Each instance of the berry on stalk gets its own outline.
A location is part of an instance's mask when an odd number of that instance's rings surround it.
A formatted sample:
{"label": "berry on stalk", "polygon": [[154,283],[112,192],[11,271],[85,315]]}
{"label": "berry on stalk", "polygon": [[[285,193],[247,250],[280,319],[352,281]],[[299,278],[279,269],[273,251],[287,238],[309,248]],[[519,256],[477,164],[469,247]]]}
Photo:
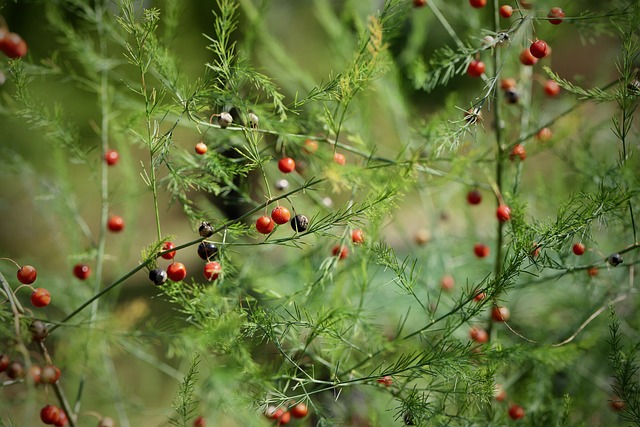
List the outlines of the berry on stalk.
{"label": "berry on stalk", "polygon": [[119,152],[113,149],[110,149],[105,152],[104,159],[108,166],[112,166],[116,165],[119,160]]}
{"label": "berry on stalk", "polygon": [[519,57],[520,62],[524,65],[528,66],[532,66],[536,64],[538,60],[539,59],[534,56],[533,56],[529,49],[524,49],[521,53]]}
{"label": "berry on stalk", "polygon": [[213,229],[212,225],[208,222],[202,221],[199,227],[199,235],[202,237],[207,238],[213,235]]}
{"label": "berry on stalk", "polygon": [[111,215],[108,220],[107,225],[108,230],[112,231],[113,232],[119,232],[123,230],[125,225],[124,219],[121,216],[117,215]]}
{"label": "berry on stalk", "polygon": [[233,122],[233,118],[230,113],[226,112],[222,112],[218,117],[218,124],[223,130],[227,127]]}
{"label": "berry on stalk", "polygon": [[481,192],[477,189],[473,189],[467,193],[467,199],[468,203],[472,205],[476,205],[480,204],[482,200],[482,196]]}
{"label": "berry on stalk", "polygon": [[213,261],[206,263],[203,269],[203,274],[205,278],[209,281],[212,281],[217,279],[222,270],[221,264],[219,262]]}
{"label": "berry on stalk", "polygon": [[61,375],[61,370],[54,365],[48,365],[43,367],[41,373],[41,382],[44,384],[55,384],[59,379]]}
{"label": "berry on stalk", "polygon": [[510,316],[510,312],[508,308],[503,306],[494,306],[491,315],[493,320],[497,322],[504,322],[509,320]]}
{"label": "berry on stalk", "polygon": [[546,42],[542,40],[536,40],[536,41],[532,43],[529,49],[531,55],[535,57],[536,58],[540,59],[544,57],[548,54],[549,50],[549,48]]}
{"label": "berry on stalk", "polygon": [[166,281],[168,277],[167,272],[160,268],[156,268],[158,269],[151,270],[149,273],[149,278],[154,284],[158,286],[163,285]]}
{"label": "berry on stalk", "polygon": [[352,237],[352,242],[355,244],[360,244],[364,243],[365,239],[363,231],[360,229],[356,229],[351,232]]}
{"label": "berry on stalk", "polygon": [[278,167],[280,171],[286,174],[293,172],[295,170],[296,164],[294,160],[290,157],[286,157],[281,159],[280,159],[278,163]]}
{"label": "berry on stalk", "polygon": [[271,217],[276,224],[281,225],[286,223],[290,221],[291,215],[289,210],[283,206],[278,206],[273,209],[271,213]]}
{"label": "berry on stalk", "polygon": [[214,243],[208,242],[202,242],[198,245],[197,252],[199,257],[204,260],[208,260],[215,257],[218,253],[218,249]]}
{"label": "berry on stalk", "polygon": [[43,423],[48,425],[52,425],[59,421],[60,415],[61,410],[57,407],[53,405],[47,405],[41,409],[40,414],[40,418]]}
{"label": "berry on stalk", "polygon": [[572,246],[572,250],[574,254],[580,256],[584,254],[586,248],[584,244],[580,242],[577,243],[576,243]]}
{"label": "berry on stalk", "polygon": [[299,214],[292,218],[290,223],[292,228],[295,232],[303,232],[307,230],[309,223],[309,221],[307,217],[301,214]]}
{"label": "berry on stalk", "polygon": [[208,150],[208,149],[207,145],[203,142],[198,142],[195,146],[194,148],[195,152],[199,155],[205,155]]}
{"label": "berry on stalk", "polygon": [[308,408],[306,404],[302,403],[299,403],[290,409],[291,415],[295,418],[300,419],[305,417],[308,413]]}
{"label": "berry on stalk", "polygon": [[513,13],[513,9],[511,6],[507,5],[502,5],[499,9],[499,13],[501,17],[506,18],[507,18],[511,17]]}
{"label": "berry on stalk", "polygon": [[[171,249],[175,248],[175,245],[171,242],[164,242],[162,245],[161,251],[164,252]],[[169,260],[174,258],[176,254],[176,251],[170,251],[172,252],[168,252],[161,255],[162,258],[165,259]]]}
{"label": "berry on stalk", "polygon": [[335,245],[332,249],[332,253],[334,257],[335,256],[339,257],[339,261],[340,260],[347,258],[348,254],[348,249],[344,246],[339,245]]}
{"label": "berry on stalk", "polygon": [[468,67],[467,69],[467,73],[470,77],[477,78],[481,76],[484,72],[486,68],[484,63],[482,61],[476,60],[475,59],[470,62]]}
{"label": "berry on stalk", "polygon": [[45,323],[39,320],[34,320],[29,326],[30,333],[31,331],[33,341],[43,341],[48,335],[48,329]]}
{"label": "berry on stalk", "polygon": [[175,282],[179,282],[185,278],[187,274],[186,268],[184,264],[180,262],[175,262],[168,266],[166,272],[169,279]]}
{"label": "berry on stalk", "polygon": [[548,141],[552,138],[553,134],[551,130],[549,128],[545,127],[540,130],[536,135],[536,137],[540,142],[544,142]]}
{"label": "berry on stalk", "polygon": [[36,288],[31,295],[31,302],[33,306],[39,308],[47,306],[50,304],[51,298],[49,291],[43,288]]}
{"label": "berry on stalk", "polygon": [[564,10],[559,7],[553,7],[548,13],[547,17],[552,19],[549,19],[549,23],[553,24],[554,25],[558,25],[562,23],[565,16],[565,14]]}
{"label": "berry on stalk", "polygon": [[487,0],[469,0],[470,5],[475,8],[481,8],[486,6],[487,2]]}
{"label": "berry on stalk", "polygon": [[516,144],[513,148],[509,156],[510,160],[513,161],[518,157],[519,157],[521,161],[525,160],[527,155],[525,147],[521,144]]}
{"label": "berry on stalk", "polygon": [[25,371],[23,366],[20,362],[14,361],[9,363],[9,365],[6,370],[6,374],[9,378],[14,380],[16,379],[23,378],[25,374]]}
{"label": "berry on stalk", "polygon": [[489,338],[488,333],[482,328],[476,327],[472,327],[470,330],[469,335],[472,340],[478,343],[482,344],[487,342]]}
{"label": "berry on stalk", "polygon": [[611,254],[608,258],[608,262],[611,266],[615,267],[623,263],[623,259],[621,255],[618,253],[613,253],[615,254]]}
{"label": "berry on stalk", "polygon": [[334,162],[340,165],[344,165],[346,163],[346,159],[344,155],[340,153],[335,153],[333,157]]}
{"label": "berry on stalk", "polygon": [[256,221],[255,226],[257,231],[262,234],[270,234],[273,230],[275,226],[275,223],[270,217],[266,216],[260,216]]}
{"label": "berry on stalk", "polygon": [[30,284],[34,283],[37,277],[37,271],[33,266],[29,265],[24,265],[18,269],[17,274],[17,278],[20,283],[25,284]]}

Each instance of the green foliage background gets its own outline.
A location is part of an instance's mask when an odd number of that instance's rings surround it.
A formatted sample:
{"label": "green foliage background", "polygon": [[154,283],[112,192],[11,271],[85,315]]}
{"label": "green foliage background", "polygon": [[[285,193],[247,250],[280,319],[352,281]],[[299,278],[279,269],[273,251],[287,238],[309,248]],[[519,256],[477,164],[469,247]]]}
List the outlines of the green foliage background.
{"label": "green foliage background", "polygon": [[[163,1],[140,4],[57,0],[5,2],[0,13],[30,44],[29,57],[13,62],[3,59],[1,170],[1,256],[38,267],[38,285],[52,291],[52,306],[32,312],[55,328],[46,342],[55,364],[62,368],[61,388],[80,416],[77,425],[95,425],[89,411],[112,417],[122,426],[190,425],[197,414],[220,426],[270,425],[262,414],[267,406],[306,401],[312,415],[291,425],[402,425],[406,414],[418,425],[510,425],[507,408],[513,402],[526,408],[520,425],[624,425],[640,418],[634,357],[640,320],[636,314],[638,186],[636,72],[640,7],[633,1],[558,3],[539,0],[522,21],[498,19],[500,31],[513,23],[510,44],[488,47],[481,42],[488,33],[496,37],[493,5],[477,11],[464,2],[430,1],[426,8],[414,9],[409,1]],[[0,419],[7,426],[39,425],[38,409],[55,401],[53,390],[26,384],[3,384]],[[298,235],[283,225],[266,239],[254,231],[253,222],[276,202],[312,219],[309,231]],[[223,274],[214,284],[205,282],[196,249],[200,221],[210,221],[218,231],[211,239],[219,246]],[[145,271],[170,264],[155,257],[165,239],[183,246],[176,257],[190,271],[187,280],[154,288]],[[476,53],[487,63],[487,76],[516,77],[521,98],[518,105],[506,105],[497,81],[467,78],[466,66]],[[552,45],[552,55],[532,68],[520,66],[517,54],[537,36]],[[10,308],[0,306],[0,352],[20,358]],[[287,153],[307,170],[287,176],[289,189],[277,191],[277,159]],[[123,234],[106,234],[103,220],[110,213],[122,214],[128,223]],[[543,20],[552,6],[563,6],[571,19],[556,27]],[[227,130],[210,123],[210,116],[233,108],[234,124]],[[508,305],[512,316],[507,325],[490,320],[492,304]],[[468,339],[471,325],[488,329],[491,343],[477,346]],[[563,85],[561,97],[546,98],[541,85],[551,76]],[[512,221],[500,226],[494,217],[498,200],[512,207]],[[87,283],[72,277],[77,262],[90,263],[95,273]],[[119,165],[108,169],[101,158],[106,147],[120,151]],[[508,160],[514,144],[524,142],[528,155],[523,163]],[[475,242],[488,243],[492,256],[478,260],[472,253]],[[482,106],[483,120],[474,125],[464,118],[466,109]],[[478,187],[485,198],[480,206],[467,205],[465,194]],[[620,415],[608,407],[615,394],[625,398],[626,410]],[[15,291],[15,266],[4,262],[0,269]],[[533,137],[544,125],[552,128],[554,137],[545,143]],[[344,261],[332,256],[333,245],[347,245],[350,254]],[[610,253],[621,252],[625,263],[613,269],[605,260]],[[455,278],[455,290],[444,293],[439,283],[446,274]],[[584,241],[589,251],[580,258],[570,253],[575,241]],[[509,395],[503,403],[493,399],[495,383],[500,383]],[[194,155],[193,146],[202,139],[210,147],[206,157]],[[351,244],[351,230],[364,229],[365,245]],[[75,310],[105,288],[105,294],[76,315]],[[303,144],[310,138],[318,141],[318,151],[310,155]],[[345,167],[332,162],[334,151],[347,155]],[[247,126],[250,110],[261,119],[257,129]],[[23,287],[16,296],[27,307],[29,292]],[[483,303],[472,301],[479,288],[488,295]],[[31,343],[28,351],[36,364],[42,358]],[[389,388],[376,381],[387,374],[394,380]],[[428,244],[415,243],[419,233],[430,235]],[[29,340],[27,311],[21,338]],[[542,249],[538,258],[530,254],[536,244]],[[594,266],[600,269],[596,278],[586,274]],[[496,135],[496,118],[505,124]]]}

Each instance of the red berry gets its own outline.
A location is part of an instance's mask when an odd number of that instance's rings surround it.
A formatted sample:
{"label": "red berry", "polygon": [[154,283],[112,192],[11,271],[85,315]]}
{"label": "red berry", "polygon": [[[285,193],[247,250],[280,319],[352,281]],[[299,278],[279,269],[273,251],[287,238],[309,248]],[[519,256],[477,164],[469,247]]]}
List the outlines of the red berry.
{"label": "red berry", "polygon": [[311,139],[306,139],[304,142],[303,150],[308,154],[312,154],[316,152],[318,148],[318,143],[315,141]]}
{"label": "red berry", "polygon": [[286,157],[279,160],[278,165],[279,170],[284,173],[290,173],[294,171],[295,169],[295,162],[292,158],[288,157]]}
{"label": "red berry", "polygon": [[280,426],[288,424],[290,422],[291,416],[290,412],[286,411],[288,412],[284,412],[277,420],[277,425]]}
{"label": "red berry", "polygon": [[584,254],[586,247],[585,249],[585,245],[579,242],[573,245],[572,250],[574,254],[579,256]]}
{"label": "red berry", "polygon": [[476,342],[479,343],[485,343],[487,342],[489,338],[488,334],[484,329],[476,327],[472,327],[469,333],[471,339]]}
{"label": "red berry", "polygon": [[344,155],[340,153],[335,153],[333,158],[334,162],[340,165],[344,165],[346,163],[346,159]]}
{"label": "red berry", "polygon": [[484,73],[485,69],[485,65],[482,61],[476,60],[472,60],[469,65],[467,70],[467,74],[471,77],[475,78],[479,77]]}
{"label": "red berry", "polygon": [[506,399],[507,395],[505,390],[504,389],[501,384],[496,384],[494,387],[494,396],[495,400],[500,402]]}
{"label": "red berry", "polygon": [[386,385],[384,386],[389,387],[394,383],[391,377],[391,376],[386,375],[376,380],[380,384]]}
{"label": "red berry", "polygon": [[271,217],[276,224],[281,225],[286,223],[290,221],[291,216],[290,211],[286,208],[282,206],[276,206],[271,213]]}
{"label": "red berry", "polygon": [[207,280],[211,281],[217,279],[219,275],[222,270],[221,264],[219,262],[213,261],[205,264],[203,271],[204,276]]}
{"label": "red berry", "polygon": [[551,97],[555,97],[559,94],[561,89],[558,83],[553,80],[547,80],[544,86],[544,90],[547,96]]}
{"label": "red berry", "polygon": [[186,267],[183,263],[179,262],[174,262],[168,266],[166,271],[169,279],[175,282],[181,281],[186,277],[187,273]]}
{"label": "red berry", "polygon": [[521,53],[519,57],[520,61],[523,65],[530,66],[531,66],[537,63],[538,59],[534,56],[532,54],[529,49],[524,49]]}
{"label": "red berry", "polygon": [[68,419],[66,413],[62,410],[60,410],[60,416],[57,422],[56,422],[53,424],[57,427],[63,427],[68,425]]}
{"label": "red berry", "polygon": [[61,375],[61,370],[54,365],[48,365],[43,367],[41,373],[41,382],[44,384],[52,384],[56,383],[59,379]]}
{"label": "red berry", "polygon": [[599,271],[597,267],[590,267],[587,271],[587,272],[590,277],[594,277],[598,275]]}
{"label": "red berry", "polygon": [[455,285],[455,281],[453,277],[449,275],[446,275],[442,277],[440,282],[441,288],[444,291],[448,291],[446,292],[453,290],[453,289]]}
{"label": "red berry", "polygon": [[51,298],[50,292],[43,288],[36,288],[31,295],[31,302],[33,306],[38,307],[44,307],[50,304]]}
{"label": "red berry", "polygon": [[90,276],[91,272],[91,270],[89,266],[85,264],[79,263],[74,266],[73,271],[74,276],[80,280],[85,280]]}
{"label": "red berry", "polygon": [[[175,245],[171,242],[164,242],[161,249],[162,252],[175,248]],[[165,259],[169,260],[174,258],[176,254],[176,251],[170,251],[172,252],[168,252],[161,255],[162,258]]]}
{"label": "red berry", "polygon": [[549,19],[549,22],[554,25],[558,25],[562,23],[563,19],[565,16],[565,12],[559,7],[553,7],[549,12],[547,16],[553,19]]}
{"label": "red berry", "polygon": [[511,78],[504,78],[506,79],[501,79],[501,89],[505,90],[506,91],[511,89],[515,89],[517,84],[515,79]]}
{"label": "red berry", "polygon": [[617,412],[621,411],[624,408],[625,404],[623,400],[616,396],[615,396],[609,401],[609,405],[611,409]]}
{"label": "red berry", "polygon": [[199,416],[194,420],[193,427],[206,427],[206,420],[203,416]]}
{"label": "red berry", "polygon": [[469,204],[474,205],[480,204],[482,200],[482,196],[479,190],[475,189],[472,190],[467,193],[467,200]]}
{"label": "red berry", "polygon": [[117,215],[114,215],[110,216],[107,223],[107,227],[110,231],[115,232],[119,232],[123,229],[125,225],[124,220],[121,216]]}
{"label": "red berry", "polygon": [[281,417],[284,413],[284,409],[280,408],[276,408],[275,406],[269,406],[265,412],[265,416],[270,419],[277,419]]}
{"label": "red berry", "polygon": [[486,6],[487,2],[487,0],[469,0],[470,5],[475,8],[481,8]]}
{"label": "red berry", "polygon": [[427,0],[413,0],[413,3],[414,7],[422,7],[426,5],[427,4]]}
{"label": "red berry", "polygon": [[36,365],[32,365],[29,369],[29,373],[32,378],[34,383],[37,384],[41,382],[41,375],[42,369],[40,366]]}
{"label": "red berry", "polygon": [[27,43],[23,40],[21,36],[16,33],[10,33],[6,34],[4,31],[0,30],[2,33],[2,37],[0,37],[0,51],[1,51],[10,58],[15,59],[23,57],[27,54],[28,48]]}
{"label": "red berry", "polygon": [[1,354],[0,357],[0,372],[1,372],[5,371],[8,367],[10,363],[10,358],[5,354]]}
{"label": "red berry", "polygon": [[501,322],[508,321],[510,317],[510,312],[508,308],[503,306],[496,306],[494,307],[493,307],[491,315],[494,321],[499,322]]}
{"label": "red berry", "polygon": [[308,414],[308,408],[306,404],[302,403],[299,403],[289,410],[291,411],[290,412],[293,417],[298,419],[303,418]]}
{"label": "red berry", "polygon": [[25,284],[30,284],[34,283],[37,277],[37,271],[33,266],[29,265],[21,266],[17,272],[17,278],[20,283]]}
{"label": "red berry", "polygon": [[352,231],[352,242],[355,244],[363,244],[365,240],[364,232],[360,229],[356,229]]}
{"label": "red berry", "polygon": [[536,41],[532,43],[529,49],[530,52],[532,56],[539,59],[544,57],[549,53],[548,46],[546,42],[542,40],[536,40]]}
{"label": "red berry", "polygon": [[345,259],[348,255],[348,249],[344,246],[336,245],[332,248],[332,252],[333,256],[338,256],[340,260]]}
{"label": "red berry", "polygon": [[50,425],[55,424],[59,420],[60,416],[60,412],[61,412],[59,408],[53,405],[47,405],[41,409],[40,413],[40,417],[43,423]]}
{"label": "red berry", "polygon": [[496,215],[497,217],[500,222],[506,222],[510,220],[510,215],[511,211],[509,207],[505,205],[499,205],[496,211]]}
{"label": "red berry", "polygon": [[484,244],[478,243],[474,245],[474,251],[475,255],[479,258],[483,258],[488,256],[490,252],[490,248]]}
{"label": "red berry", "polygon": [[111,149],[107,150],[104,156],[104,158],[108,166],[112,166],[116,164],[119,160],[119,155],[118,151]]}
{"label": "red berry", "polygon": [[474,301],[479,302],[485,299],[486,297],[485,293],[483,292],[478,292],[474,297]]}
{"label": "red berry", "polygon": [[499,9],[499,13],[503,18],[507,18],[511,17],[513,13],[513,9],[511,6],[507,5],[502,5]]}
{"label": "red berry", "polygon": [[208,149],[207,145],[203,142],[200,142],[196,144],[194,148],[196,153],[200,155],[205,155],[208,150]]}
{"label": "red berry", "polygon": [[275,226],[275,223],[270,217],[266,216],[262,216],[256,220],[255,226],[258,232],[262,234],[268,234],[272,232]]}
{"label": "red berry", "polygon": [[535,258],[538,257],[541,251],[541,247],[536,243],[534,243],[533,248],[533,249],[531,252],[531,256]]}
{"label": "red berry", "polygon": [[516,144],[513,148],[509,156],[509,157],[511,161],[515,160],[516,157],[519,157],[521,161],[525,160],[527,155],[526,150],[524,146],[520,144]]}
{"label": "red berry", "polygon": [[524,417],[525,413],[524,409],[521,406],[514,404],[509,407],[508,413],[510,418],[514,420],[520,419]]}
{"label": "red berry", "polygon": [[536,137],[539,141],[544,142],[545,142],[551,139],[553,135],[552,131],[548,128],[545,127],[540,130],[536,135]]}
{"label": "red berry", "polygon": [[519,0],[519,3],[522,8],[528,10],[532,8],[532,2],[528,0]]}

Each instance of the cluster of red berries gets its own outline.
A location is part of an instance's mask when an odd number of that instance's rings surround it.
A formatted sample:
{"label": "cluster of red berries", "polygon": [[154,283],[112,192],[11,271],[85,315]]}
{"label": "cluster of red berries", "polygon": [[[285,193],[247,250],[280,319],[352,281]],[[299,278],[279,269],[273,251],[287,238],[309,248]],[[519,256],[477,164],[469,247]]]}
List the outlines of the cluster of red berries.
{"label": "cluster of red berries", "polygon": [[4,28],[0,28],[0,50],[8,57],[12,59],[22,58],[22,57],[26,56],[28,49],[27,43],[25,42],[19,34],[13,32],[9,32]]}
{"label": "cluster of red berries", "polygon": [[276,425],[281,426],[286,425],[292,420],[290,418],[301,419],[307,416],[308,412],[308,406],[304,403],[299,403],[286,410],[280,407],[270,406],[265,413],[265,416],[269,419],[276,421]]}

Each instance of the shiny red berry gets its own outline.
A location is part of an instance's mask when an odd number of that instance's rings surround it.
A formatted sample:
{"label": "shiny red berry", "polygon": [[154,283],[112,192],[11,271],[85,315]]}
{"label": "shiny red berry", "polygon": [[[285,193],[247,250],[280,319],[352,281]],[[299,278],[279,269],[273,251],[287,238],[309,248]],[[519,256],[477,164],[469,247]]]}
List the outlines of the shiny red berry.
{"label": "shiny red berry", "polygon": [[262,234],[270,234],[273,230],[275,226],[275,223],[270,217],[266,216],[260,216],[256,221],[255,226],[257,231]]}
{"label": "shiny red berry", "polygon": [[521,53],[519,57],[520,62],[524,65],[528,66],[532,66],[537,63],[538,59],[534,56],[532,54],[529,49],[524,49]]}
{"label": "shiny red berry", "polygon": [[272,210],[271,215],[272,220],[277,224],[280,225],[284,224],[290,221],[291,215],[289,210],[283,206],[277,206]]}
{"label": "shiny red berry", "polygon": [[186,277],[187,273],[186,267],[183,263],[179,262],[174,262],[168,266],[166,271],[169,279],[175,282],[181,281]]}
{"label": "shiny red berry", "polygon": [[487,2],[487,0],[469,0],[470,5],[475,8],[481,8],[486,6]]}
{"label": "shiny red berry", "polygon": [[502,5],[499,9],[499,13],[501,17],[506,18],[507,18],[511,17],[513,13],[513,9],[511,6],[507,5]]}
{"label": "shiny red berry", "polygon": [[308,408],[306,404],[302,403],[299,403],[290,409],[291,415],[295,418],[300,419],[305,417],[308,413]]}
{"label": "shiny red berry", "polygon": [[53,365],[48,365],[43,367],[41,373],[41,382],[44,384],[55,384],[59,379],[61,375],[60,369]]}
{"label": "shiny red berry", "polygon": [[284,173],[290,173],[294,171],[296,166],[295,162],[292,158],[288,157],[286,157],[279,160],[278,165],[279,170]]}
{"label": "shiny red berry", "polygon": [[203,274],[206,279],[210,281],[217,279],[222,270],[221,264],[219,262],[214,261],[206,263],[203,269]]}
{"label": "shiny red berry", "polygon": [[549,12],[547,16],[549,19],[550,17],[549,22],[554,25],[558,25],[562,23],[565,16],[565,14],[564,10],[559,7],[553,7]]}
{"label": "shiny red berry", "polygon": [[472,340],[478,343],[485,343],[488,341],[489,337],[487,331],[482,328],[476,327],[472,327],[470,330],[469,335]]}
{"label": "shiny red berry", "polygon": [[289,423],[291,419],[291,415],[289,411],[285,412],[277,419],[277,424],[278,426],[282,426],[287,424]]}
{"label": "shiny red berry", "polygon": [[577,243],[576,243],[572,246],[572,250],[574,254],[579,256],[584,254],[586,249],[585,245],[583,243],[579,242]]}
{"label": "shiny red berry", "polygon": [[522,419],[525,415],[525,411],[523,407],[522,407],[518,405],[514,404],[509,407],[508,413],[510,418],[514,420]]}
{"label": "shiny red berry", "polygon": [[478,243],[474,245],[474,251],[475,255],[479,258],[483,258],[488,256],[490,252],[490,248],[486,245],[479,243]]}
{"label": "shiny red berry", "polygon": [[10,58],[15,59],[24,57],[27,54],[28,48],[27,44],[18,33],[6,33],[4,30],[0,30],[1,33],[0,38],[0,49],[4,54]]}
{"label": "shiny red berry", "polygon": [[119,160],[119,155],[118,151],[112,149],[108,150],[107,150],[104,156],[105,162],[106,162],[108,166],[112,166],[116,165]]}
{"label": "shiny red berry", "polygon": [[352,242],[355,244],[363,244],[365,240],[364,232],[360,229],[356,229],[352,231]]}
{"label": "shiny red berry", "polygon": [[348,255],[348,249],[344,246],[336,245],[332,248],[332,252],[333,256],[337,256],[340,260],[345,259]]}
{"label": "shiny red berry", "polygon": [[60,410],[60,416],[57,422],[56,422],[53,424],[57,427],[64,427],[68,425],[68,419],[66,413],[62,410]]}
{"label": "shiny red berry", "polygon": [[33,266],[29,265],[21,266],[17,272],[17,278],[20,283],[25,284],[30,284],[34,283],[37,277],[37,271]]}
{"label": "shiny red berry", "polygon": [[548,54],[549,50],[549,48],[546,42],[542,40],[536,40],[536,41],[532,43],[529,49],[530,52],[532,56],[539,59],[544,57]]}
{"label": "shiny red berry", "polygon": [[119,232],[123,230],[125,225],[124,219],[121,216],[117,215],[114,215],[110,216],[107,223],[107,227],[110,231],[115,232]]}
{"label": "shiny red berry", "polygon": [[561,89],[558,83],[553,80],[547,80],[544,85],[544,90],[547,96],[551,97],[555,97],[559,94]]}
{"label": "shiny red berry", "polygon": [[496,211],[496,215],[497,217],[500,222],[506,222],[510,220],[510,215],[511,211],[509,207],[505,205],[499,205]]}
{"label": "shiny red berry", "polygon": [[494,307],[493,307],[491,315],[493,320],[497,322],[501,322],[508,321],[510,317],[510,312],[508,308],[503,306],[496,306]]}
{"label": "shiny red berry", "polygon": [[73,271],[74,276],[80,280],[85,280],[90,276],[91,272],[91,270],[89,266],[85,264],[79,263],[74,266]]}
{"label": "shiny red berry", "polygon": [[60,412],[61,412],[59,408],[53,405],[47,405],[41,409],[40,413],[40,417],[43,423],[50,425],[55,424],[59,420],[60,416]]}
{"label": "shiny red berry", "polygon": [[469,64],[468,68],[467,69],[467,73],[470,77],[474,77],[475,78],[479,77],[484,73],[485,69],[485,65],[482,61],[476,60],[472,60]]}
{"label": "shiny red berry", "polygon": [[[171,242],[164,242],[161,249],[162,252],[175,248],[175,245]],[[174,258],[176,254],[176,251],[170,251],[172,252],[168,252],[161,255],[162,258],[165,259],[169,260]]]}
{"label": "shiny red berry", "polygon": [[203,142],[200,142],[196,144],[194,148],[196,153],[200,155],[205,155],[208,150],[208,149],[207,145]]}
{"label": "shiny red berry", "polygon": [[31,295],[31,302],[33,306],[38,307],[44,307],[50,304],[51,298],[49,291],[43,288],[36,288]]}

